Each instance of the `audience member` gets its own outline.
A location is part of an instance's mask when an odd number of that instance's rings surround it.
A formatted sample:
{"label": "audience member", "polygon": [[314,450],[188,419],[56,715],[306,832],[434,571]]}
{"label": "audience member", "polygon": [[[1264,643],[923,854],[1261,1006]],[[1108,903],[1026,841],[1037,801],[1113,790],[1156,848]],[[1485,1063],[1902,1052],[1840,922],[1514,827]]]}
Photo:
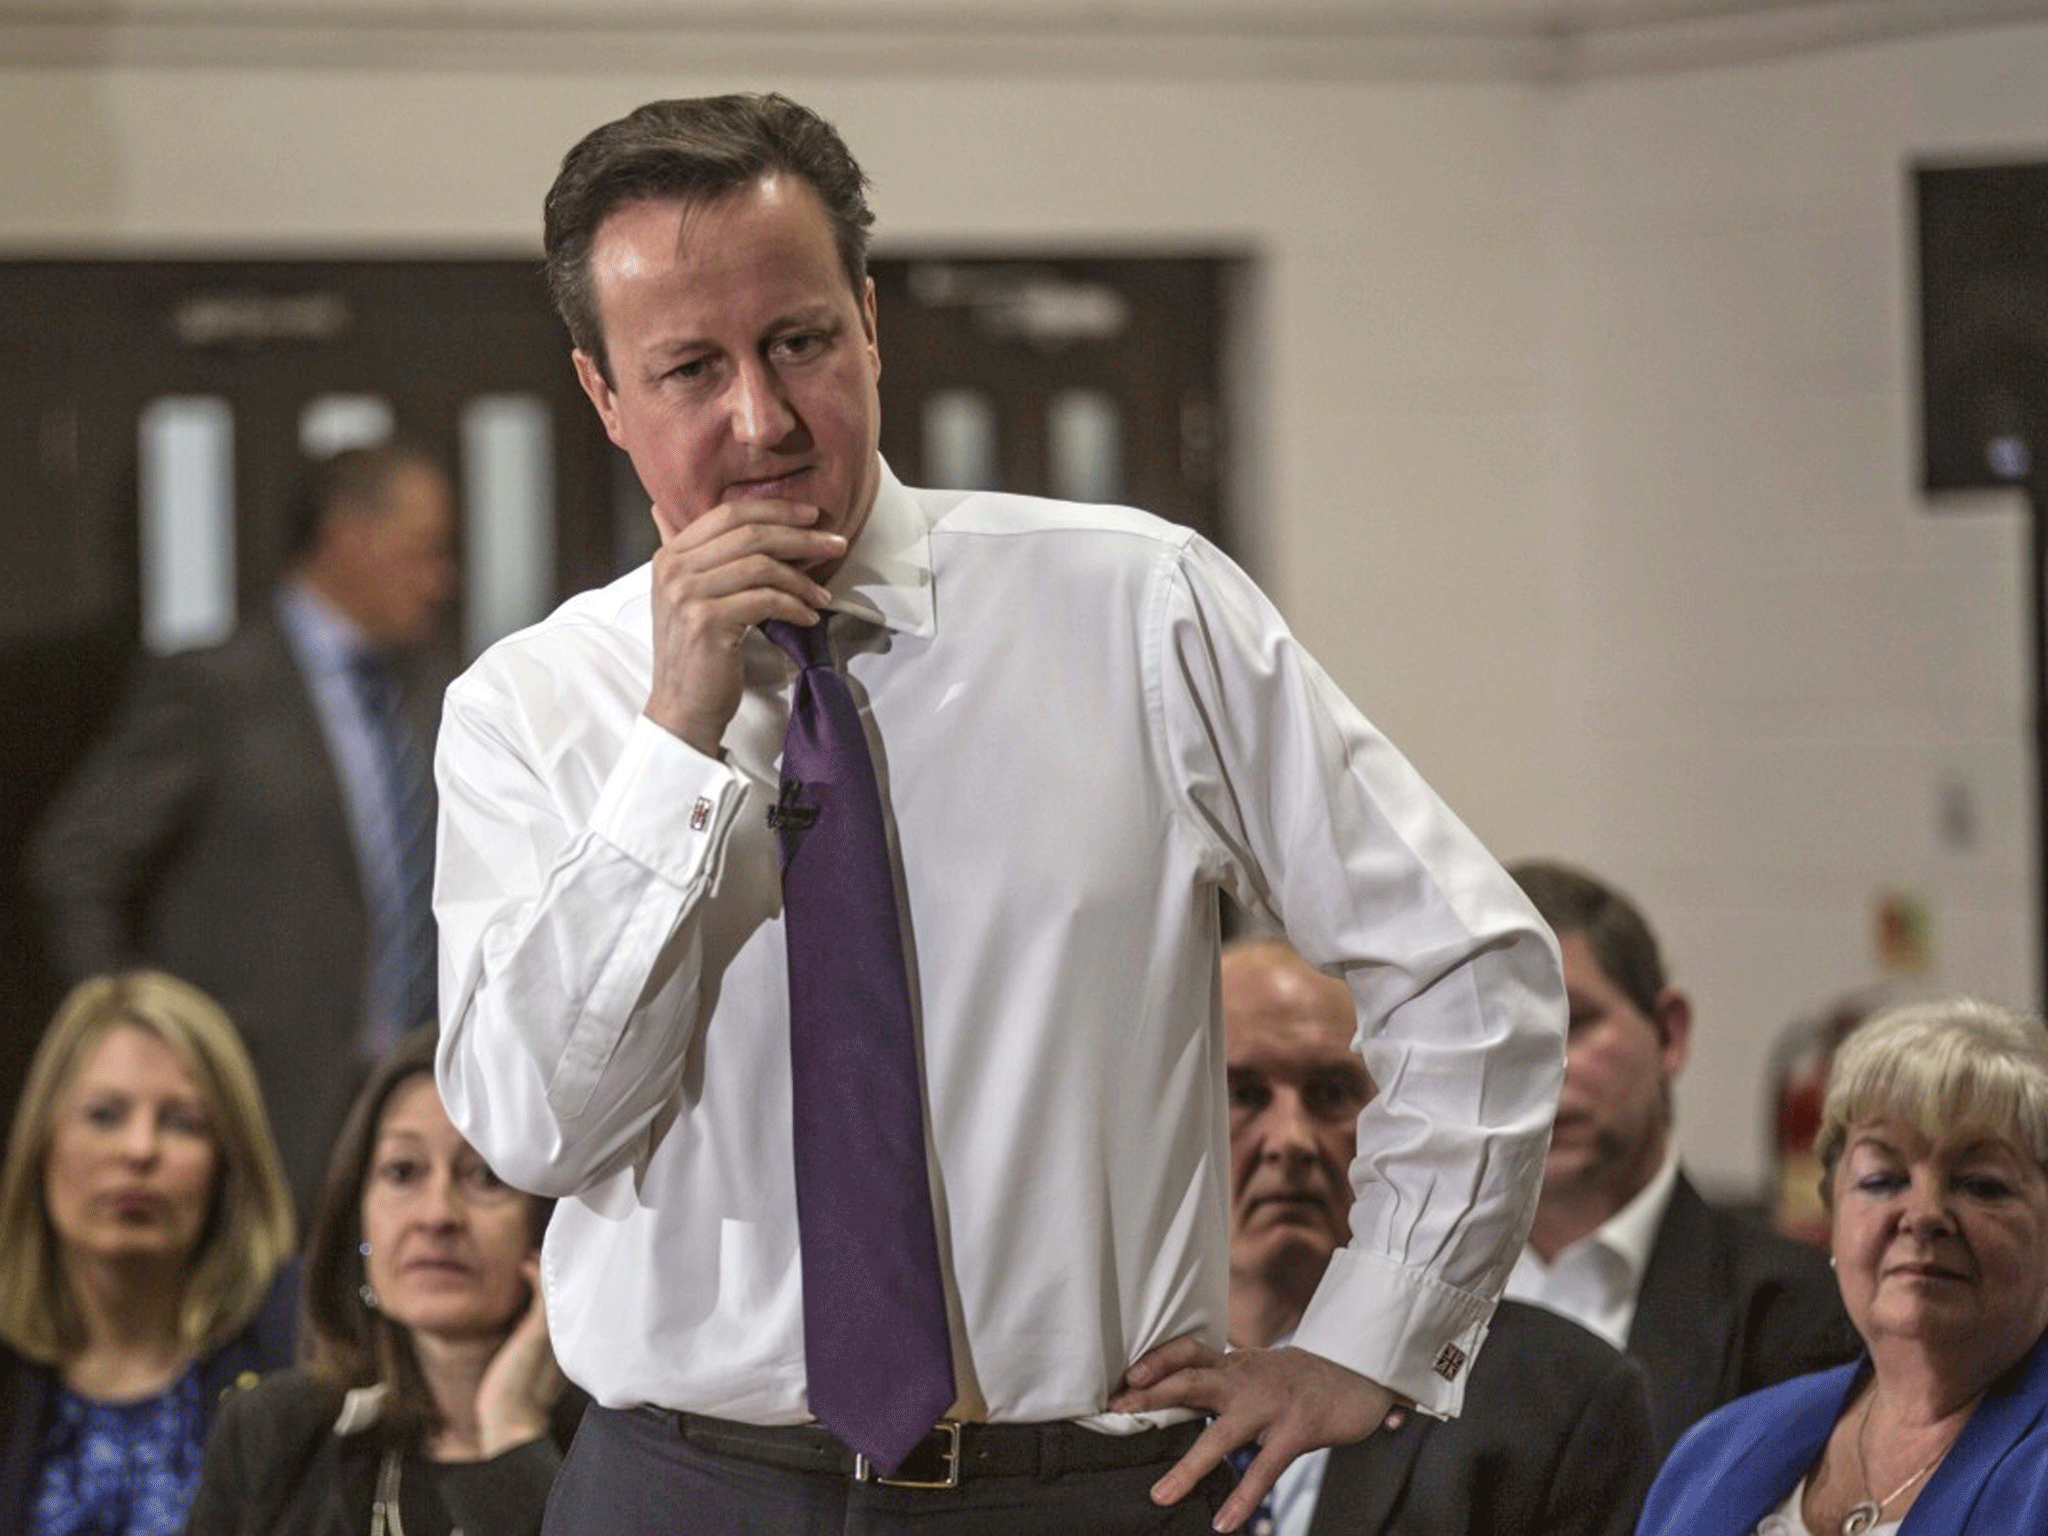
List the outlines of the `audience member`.
{"label": "audience member", "polygon": [[1856,1346],[1820,1251],[1705,1201],[1680,1166],[1673,1137],[1673,1085],[1687,1059],[1692,1021],[1690,998],[1668,981],[1656,938],[1638,908],[1616,889],[1582,871],[1551,862],[1525,862],[1509,868],[1560,941],[1569,1011],[1567,1067],[1530,1242],[1508,1281],[1507,1295],[1550,1306],[1625,1348],[1645,1367],[1660,1461],[1688,1425],[1722,1402],[1772,1382],[1848,1358]]}
{"label": "audience member", "polygon": [[[572,147],[546,201],[545,249],[584,390],[650,493],[661,544],[651,563],[492,648],[449,689],[439,751],[445,1010],[440,1076],[453,1120],[515,1184],[562,1197],[544,1267],[563,1364],[596,1397],[554,1494],[551,1532],[669,1531],[680,1506],[704,1532],[861,1521],[870,1529],[1200,1531],[1236,1521],[1295,1452],[1371,1432],[1397,1394],[1451,1414],[1527,1219],[1561,1065],[1561,1001],[1552,943],[1511,881],[1307,655],[1245,575],[1196,535],[1133,510],[902,486],[879,459],[878,338],[863,174],[829,124],[781,96],[653,102]],[[1222,1351],[1227,1308],[1216,913],[1224,889],[1289,927],[1306,954],[1351,976],[1366,1050],[1428,1063],[1367,1126],[1376,1161],[1353,1237],[1286,1351]],[[1235,1486],[1222,1457],[1251,1438],[1265,1450]]]}
{"label": "audience member", "polygon": [[1991,1536],[2048,1530],[2048,1126],[2048,1034],[2040,1023],[1964,997],[1881,1013],[1849,1036],[1831,1067],[1819,1147],[1839,1292],[1867,1352],[1862,1360],[1778,1385],[1723,1407],[1690,1431],[1657,1478],[1640,1528],[1645,1536],[1788,1536],[1894,1531]]}
{"label": "audience member", "polygon": [[192,1513],[190,1536],[308,1536],[368,1530],[380,1536],[514,1536],[535,1532],[573,1423],[574,1406],[552,1356],[538,1283],[538,1247],[549,1205],[503,1183],[450,1125],[432,1077],[431,1027],[415,1032],[378,1066],[355,1106],[334,1150],[307,1255],[307,1364],[234,1393],[222,1411]]}
{"label": "audience member", "polygon": [[272,603],[218,647],[143,661],[111,723],[52,806],[31,845],[28,868],[59,963],[75,976],[146,962],[191,979],[220,1000],[243,1033],[262,1085],[302,1216],[353,1090],[377,1052],[434,1012],[434,943],[431,912],[432,796],[426,722],[410,722],[397,663],[427,640],[451,588],[452,497],[445,474],[421,449],[396,445],[345,450],[312,467],[293,514],[291,566]]}
{"label": "audience member", "polygon": [[[1299,1458],[1283,1473],[1270,1501],[1279,1536],[1628,1536],[1656,1466],[1641,1369],[1605,1341],[1553,1312],[1509,1301],[1499,1305],[1457,1420],[1441,1421],[1398,1412],[1382,1434]],[[1357,1153],[1357,1122],[1374,1088],[1350,1046],[1356,1015],[1345,985],[1313,969],[1284,940],[1265,938],[1237,942],[1223,953],[1221,980],[1230,1098],[1232,1197],[1230,1331],[1233,1347],[1274,1347],[1286,1344],[1332,1257],[1349,1239],[1350,1167]]]}
{"label": "audience member", "polygon": [[140,971],[86,980],[64,999],[31,1061],[0,1174],[0,1530],[32,1536],[167,1536],[182,1529],[218,1399],[240,1374],[281,1367],[291,1359],[296,1311],[292,1208],[250,1064],[227,1015],[198,989],[160,972]]}

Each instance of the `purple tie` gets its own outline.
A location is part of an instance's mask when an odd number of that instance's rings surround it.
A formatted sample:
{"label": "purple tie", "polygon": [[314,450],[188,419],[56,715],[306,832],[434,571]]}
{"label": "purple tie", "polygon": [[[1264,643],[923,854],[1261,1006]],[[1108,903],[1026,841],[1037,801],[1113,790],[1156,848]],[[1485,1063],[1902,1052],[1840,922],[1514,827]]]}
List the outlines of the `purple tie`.
{"label": "purple tie", "polygon": [[769,620],[761,628],[799,667],[783,751],[780,800],[768,815],[781,843],[789,983],[795,1163],[809,1403],[817,1419],[887,1475],[931,1429],[956,1395],[926,1158],[923,1111],[903,943],[883,810],[857,704],[830,658],[823,616],[813,628]]}

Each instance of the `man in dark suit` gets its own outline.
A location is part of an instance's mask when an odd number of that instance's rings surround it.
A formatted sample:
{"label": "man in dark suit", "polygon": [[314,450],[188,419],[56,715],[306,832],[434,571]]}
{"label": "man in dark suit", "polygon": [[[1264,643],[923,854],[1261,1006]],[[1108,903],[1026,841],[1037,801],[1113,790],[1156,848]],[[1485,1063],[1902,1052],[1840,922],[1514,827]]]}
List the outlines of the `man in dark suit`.
{"label": "man in dark suit", "polygon": [[1647,1371],[1660,1462],[1686,1428],[1719,1404],[1775,1382],[1851,1358],[1858,1348],[1826,1259],[1818,1250],[1706,1202],[1678,1165],[1673,1139],[1672,1086],[1687,1057],[1692,1019],[1691,1000],[1668,981],[1657,940],[1639,910],[1626,896],[1580,869],[1533,860],[1509,869],[1560,940],[1570,1013],[1566,1074],[1530,1241],[1509,1282],[1507,1295],[1553,1307],[1624,1347]]}
{"label": "man in dark suit", "polygon": [[[1283,1476],[1260,1520],[1277,1536],[1628,1536],[1655,1469],[1643,1373],[1619,1351],[1579,1326],[1540,1308],[1504,1302],[1473,1368],[1460,1418],[1443,1422],[1397,1409],[1380,1434],[1298,1459]],[[1374,1088],[1349,1044],[1356,1012],[1345,984],[1314,970],[1278,938],[1235,943],[1223,955],[1221,980],[1230,1099],[1232,1174],[1230,1333],[1233,1346],[1275,1346],[1290,1337],[1334,1252],[1349,1238],[1350,1165],[1357,1151],[1356,1119]]]}
{"label": "man in dark suit", "polygon": [[293,510],[290,568],[273,601],[217,647],[143,661],[110,724],[52,805],[30,848],[28,870],[57,961],[71,978],[149,962],[192,980],[220,1000],[247,1040],[302,1217],[308,1215],[325,1157],[368,1058],[433,1012],[431,723],[409,721],[395,665],[426,642],[453,587],[453,499],[446,475],[429,455],[407,444],[345,450],[312,467]]}

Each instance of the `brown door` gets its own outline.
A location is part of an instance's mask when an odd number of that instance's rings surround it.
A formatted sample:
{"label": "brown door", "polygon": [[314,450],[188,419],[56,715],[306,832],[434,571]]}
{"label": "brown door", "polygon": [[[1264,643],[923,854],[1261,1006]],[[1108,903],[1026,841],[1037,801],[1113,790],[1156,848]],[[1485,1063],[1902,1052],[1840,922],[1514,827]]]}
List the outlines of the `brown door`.
{"label": "brown door", "polygon": [[[464,414],[480,399],[520,399],[547,429],[552,484],[540,493],[553,507],[553,596],[607,578],[616,567],[612,453],[573,378],[565,335],[550,311],[535,261],[0,262],[0,339],[9,360],[0,396],[0,705],[8,722],[0,758],[0,1106],[11,1111],[20,1072],[59,993],[19,878],[23,844],[37,817],[107,711],[139,643],[144,604],[139,531],[143,419],[164,402],[209,402],[229,427],[234,591],[241,610],[264,600],[284,563],[282,501],[304,458],[303,434],[324,401],[380,402],[392,425],[436,449],[473,495],[464,454]],[[435,649],[434,670],[451,674],[465,650],[465,624],[454,615]]]}
{"label": "brown door", "polygon": [[961,485],[1135,505],[1196,528],[1229,548],[1222,494],[1220,344],[1229,262],[1214,259],[1081,257],[1034,259],[928,257],[874,262],[882,356],[883,450],[893,469],[908,483]]}
{"label": "brown door", "polygon": [[[8,724],[0,757],[0,1113],[11,1113],[21,1070],[58,995],[19,877],[26,834],[110,707],[143,628],[139,436],[144,417],[162,401],[208,401],[232,424],[233,586],[242,607],[264,600],[283,562],[280,500],[300,464],[309,413],[334,400],[383,402],[393,425],[439,450],[468,496],[485,477],[465,457],[464,423],[478,400],[516,396],[545,424],[553,555],[547,602],[609,579],[652,548],[645,500],[625,460],[610,447],[573,378],[566,342],[533,260],[0,262],[0,342],[11,365],[0,377],[0,702]],[[1135,503],[1230,543],[1222,499],[1219,351],[1228,262],[1199,259],[929,257],[875,262],[882,339],[884,451],[902,479]],[[473,613],[451,617],[434,660],[450,674],[481,641]]]}

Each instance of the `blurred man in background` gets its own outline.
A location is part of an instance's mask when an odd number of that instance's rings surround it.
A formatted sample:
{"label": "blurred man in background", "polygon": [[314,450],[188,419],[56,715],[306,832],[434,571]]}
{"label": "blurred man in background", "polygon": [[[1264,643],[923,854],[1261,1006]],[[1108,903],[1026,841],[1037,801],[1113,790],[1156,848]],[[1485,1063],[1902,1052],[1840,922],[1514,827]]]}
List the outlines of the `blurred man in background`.
{"label": "blurred man in background", "polygon": [[219,646],[141,662],[112,720],[56,800],[31,844],[28,870],[59,966],[72,978],[146,962],[194,981],[223,1004],[249,1044],[302,1217],[363,1066],[385,1045],[433,1014],[431,713],[418,715],[403,681],[403,662],[427,642],[455,584],[453,491],[437,461],[411,444],[346,449],[312,466],[293,504],[288,570],[272,601]]}
{"label": "blurred man in background", "polygon": [[1744,1393],[1846,1359],[1858,1349],[1823,1254],[1739,1215],[1711,1207],[1680,1168],[1673,1136],[1673,1085],[1687,1059],[1694,1012],[1688,995],[1669,983],[1655,934],[1630,899],[1587,873],[1556,863],[1531,860],[1509,869],[1560,941],[1569,1012],[1567,1071],[1545,1169],[1543,1191],[1528,1244],[1509,1281],[1507,1295],[1552,1307],[1628,1350],[1647,1370],[1660,1461],[1687,1427],[1718,1405]]}

